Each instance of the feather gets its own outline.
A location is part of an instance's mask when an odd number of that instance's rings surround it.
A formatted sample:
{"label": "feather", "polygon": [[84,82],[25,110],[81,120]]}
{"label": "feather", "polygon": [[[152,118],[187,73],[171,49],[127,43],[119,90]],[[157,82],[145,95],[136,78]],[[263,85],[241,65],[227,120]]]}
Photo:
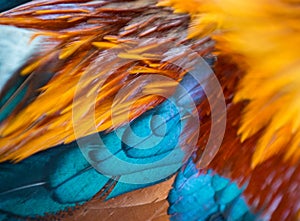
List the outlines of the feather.
{"label": "feather", "polygon": [[108,201],[99,202],[99,201],[96,197],[86,204],[77,210],[72,211],[72,216],[66,216],[65,220],[78,220],[87,219],[92,221],[97,220],[101,217],[101,220],[105,220],[110,221],[117,220],[121,217],[125,220],[150,220],[159,221],[168,220],[167,210],[168,206],[167,197],[170,189],[174,180],[174,177],[164,182],[145,188],[124,194],[115,198],[113,198]]}
{"label": "feather", "polygon": [[[247,203],[255,213],[259,213],[260,217],[264,220],[298,220],[299,202],[298,186],[299,180],[299,162],[295,164],[284,160],[284,153],[280,153],[268,160],[262,163],[253,169],[251,165],[252,158],[255,151],[257,140],[261,134],[254,136],[242,143],[239,136],[237,134],[242,116],[241,113],[247,103],[233,103],[232,99],[238,84],[241,75],[243,75],[244,70],[241,70],[228,56],[220,55],[217,62],[214,70],[222,85],[227,105],[227,124],[223,142],[218,152],[207,168],[212,170],[222,176],[230,179],[235,182],[241,187],[245,187],[244,195]],[[207,117],[205,123],[201,124],[200,131],[209,130],[211,122],[210,117]],[[203,134],[199,140],[199,147],[206,145],[207,134]],[[207,110],[207,102],[201,102],[198,108],[201,110]],[[206,111],[201,111],[200,116],[207,116]]]}
{"label": "feather", "polygon": [[[88,29],[86,38],[77,41],[78,30],[74,37],[74,30],[60,30],[56,32],[57,28],[47,24],[50,20],[46,15],[42,26],[37,25],[38,21],[34,19],[18,23],[18,16],[23,13],[28,15],[27,10],[35,11],[39,14],[47,15],[49,11],[35,8],[39,3],[20,7],[21,12],[16,9],[4,14],[1,22],[28,28],[43,28],[42,32],[34,35],[46,36],[48,43],[39,45],[41,53],[35,54],[28,64],[23,65],[20,70],[21,74],[31,81],[49,71],[53,77],[46,84],[30,90],[30,95],[39,89],[37,96],[2,122],[1,153],[2,161],[10,159],[22,161],[15,165],[8,162],[1,164],[1,183],[6,183],[1,190],[1,214],[8,219],[27,218],[49,214],[55,214],[85,203],[98,193],[102,199],[108,199],[133,190],[144,187],[168,178],[178,170],[186,154],[178,145],[188,146],[186,141],[194,131],[194,127],[188,122],[194,119],[190,117],[193,111],[185,97],[181,97],[175,92],[174,98],[170,97],[180,80],[190,94],[191,90],[197,101],[202,99],[203,94],[192,79],[183,77],[194,64],[188,59],[183,59],[179,65],[185,63],[185,71],[169,63],[182,59],[189,52],[184,50],[186,46],[180,46],[175,50],[167,44],[165,52],[162,45],[169,43],[159,39],[146,40],[141,43],[129,38],[122,40],[129,34],[122,33],[118,38],[107,35],[115,32],[90,34]],[[72,107],[68,100],[73,99],[77,82],[83,74],[83,69],[87,69],[87,75],[92,77],[82,84],[82,94],[88,90],[97,91],[92,82],[103,75],[108,79],[104,86],[108,92],[100,93],[98,103],[103,106],[97,107],[101,127],[94,132],[116,129],[111,133],[101,132],[101,136],[108,149],[93,140],[99,134],[92,134],[85,126],[87,122],[82,122],[85,110],[78,109],[74,117],[79,117],[79,138],[78,143],[88,161],[83,156],[74,140],[72,125],[65,126],[67,122],[71,122]],[[159,89],[158,81],[153,81],[152,75],[160,73],[176,81],[160,79],[160,84],[170,85],[160,92],[170,99],[159,106],[142,115],[146,111],[166,99],[156,96],[148,96],[138,101],[131,118],[131,129],[138,134],[146,137],[137,142],[131,134],[126,120],[121,117],[115,129],[107,116],[107,108],[111,109],[111,97],[124,85],[130,85],[134,89],[126,96],[118,99],[118,103],[125,102],[125,107],[119,104],[113,112],[127,113],[130,99],[140,93],[151,94]],[[122,50],[126,49],[126,53],[119,51],[115,59],[130,63],[119,69],[112,67],[114,59],[107,59],[108,54],[102,49],[113,44],[104,44],[103,42],[116,41]],[[188,42],[188,46],[204,45],[199,49],[199,54],[208,55],[213,45],[208,38],[194,42]],[[117,158],[128,163],[118,165],[106,154],[114,153]],[[177,143],[176,137],[180,136],[180,128],[189,126],[181,142]],[[128,14],[137,13],[143,18],[145,9],[139,8],[132,10],[128,10]],[[151,140],[163,142],[150,149],[138,149],[153,143]],[[41,150],[63,143],[68,143],[36,154],[24,160],[21,160]],[[170,28],[166,22],[156,24],[159,31]],[[178,106],[185,118],[182,122],[172,102]],[[58,129],[62,132],[69,130],[69,137],[61,138]],[[61,85],[65,86],[62,98],[58,96],[62,91]],[[115,13],[119,10],[107,11],[103,9],[104,13]],[[115,71],[107,77],[104,71]],[[73,105],[77,107],[83,106],[82,101]],[[156,57],[158,48],[163,56]],[[137,81],[141,74],[145,76],[142,81]],[[186,22],[186,17],[179,16],[182,22]],[[124,144],[117,137],[121,133]],[[183,38],[179,36],[176,40],[178,44]],[[101,41],[93,39],[99,34]],[[148,22],[154,17],[146,18],[144,22]],[[145,86],[144,91],[140,91],[141,84]],[[73,3],[80,8],[86,6]],[[129,21],[120,20],[123,25]],[[56,7],[57,1],[50,6]],[[128,27],[136,23],[135,19]],[[127,48],[131,43],[135,47]],[[51,44],[55,50],[47,47]],[[179,23],[171,26],[176,28]],[[84,46],[87,52],[81,50]],[[153,120],[153,115],[159,118]],[[165,124],[160,122],[165,118]],[[47,7],[41,3],[40,7]],[[152,128],[145,128],[145,124]],[[131,62],[132,58],[138,61]],[[26,79],[20,88],[26,83]],[[161,160],[168,156],[167,160]],[[20,179],[25,175],[26,179]]]}
{"label": "feather", "polygon": [[172,188],[169,194],[168,199],[170,206],[168,212],[171,216],[170,220],[174,221],[179,220],[232,220],[257,220],[258,217],[252,213],[250,209],[247,205],[243,196],[242,195],[243,189],[239,189],[236,183],[232,183],[230,179],[219,176],[212,171],[201,171],[200,173],[191,159],[186,165],[185,164],[179,173],[178,173]]}
{"label": "feather", "polygon": [[299,45],[300,33],[299,26],[296,25],[299,20],[299,1],[268,0],[264,1],[248,1],[238,2],[230,0],[226,1],[216,1],[192,0],[187,4],[177,0],[163,0],[158,5],[174,7],[176,11],[190,13],[192,17],[189,32],[189,37],[203,36],[211,34],[217,42],[217,48],[224,53],[231,54],[233,59],[238,63],[241,68],[247,71],[239,83],[239,87],[235,94],[234,102],[245,101],[250,101],[243,111],[243,116],[238,133],[243,141],[254,135],[261,130],[265,131],[261,134],[252,161],[252,168],[280,152],[285,152],[285,160],[291,160],[295,163],[299,161],[300,155],[298,151],[300,127],[299,120],[299,90],[300,80],[298,72],[300,68],[299,55],[299,50],[295,50],[295,46]]}
{"label": "feather", "polygon": [[[85,1],[80,1],[64,4],[59,1],[46,2],[42,1],[36,1],[1,14],[0,23],[33,29],[40,35],[47,37],[48,41],[47,45],[53,45],[52,49],[46,48],[42,43],[40,51],[29,64],[22,67],[21,74],[26,75],[32,75],[37,69],[48,70],[47,64],[57,64],[51,71],[55,76],[45,86],[40,89],[40,95],[25,107],[0,124],[0,130],[0,161],[12,160],[19,161],[37,152],[62,143],[69,143],[76,139],[73,130],[72,116],[79,120],[83,120],[95,103],[96,107],[96,131],[92,131],[89,124],[83,124],[77,134],[77,138],[83,137],[96,132],[110,130],[121,126],[128,120],[126,115],[131,104],[131,97],[141,93],[141,87],[137,82],[122,106],[115,105],[114,113],[120,113],[114,117],[114,126],[110,112],[113,100],[119,90],[133,80],[138,80],[140,76],[163,74],[173,80],[180,82],[186,71],[172,65],[172,61],[184,58],[189,52],[184,49],[192,47],[201,55],[206,56],[210,53],[213,44],[208,38],[187,42],[181,45],[181,53],[171,53],[174,45],[180,45],[186,34],[184,31],[180,37],[172,34],[175,30],[180,31],[187,22],[187,16],[174,17],[170,11],[162,11],[166,16],[164,20],[159,20],[156,14],[162,10],[153,3],[137,2],[129,2],[126,9],[117,9],[122,2],[110,3],[105,1],[97,4]],[[132,112],[129,116],[129,120],[133,120],[149,109],[161,103],[164,99],[160,96],[150,95],[153,91],[158,90],[158,85],[144,81],[148,84],[144,92],[149,94],[138,101],[133,104]],[[84,99],[78,99],[73,102],[75,94],[88,95],[91,99],[97,91],[97,97],[92,102],[83,104]],[[159,90],[164,93],[171,93],[177,85],[171,84],[164,80],[165,87]],[[103,41],[107,45],[118,44],[116,48],[103,50]],[[79,18],[75,21],[70,21],[68,16],[78,12]],[[143,33],[151,29],[150,24],[157,30],[147,34]],[[192,68],[193,63],[187,60],[186,69]],[[116,20],[110,21],[105,19],[108,15]],[[78,110],[76,115],[72,115],[74,108]],[[101,26],[105,26],[108,31],[102,30]],[[79,79],[84,81],[78,87]],[[162,35],[167,36],[161,39],[157,38]],[[140,40],[136,39],[135,35],[139,35]],[[99,94],[101,83],[103,88]],[[61,16],[62,12],[66,16]]]}
{"label": "feather", "polygon": [[[298,1],[245,1],[241,2],[231,1],[214,1],[190,0],[188,4],[175,0],[165,0],[158,4],[162,6],[172,6],[176,12],[190,14],[192,20],[189,26],[189,38],[210,34],[216,41],[216,46],[218,50],[218,64],[215,72],[223,87],[227,105],[227,127],[223,142],[218,153],[209,167],[220,174],[235,180],[241,185],[247,184],[245,194],[247,201],[257,211],[264,211],[262,216],[268,220],[299,220],[299,197],[296,193],[299,180],[299,153],[298,126],[299,110],[298,100],[299,65],[299,55],[295,47],[299,40],[299,28],[294,25],[298,20]],[[205,145],[208,136],[205,134],[199,139],[200,147]],[[201,131],[209,129],[211,123],[208,119],[202,126]],[[199,109],[208,110],[207,104],[203,103],[199,105]],[[205,111],[201,114],[209,119],[210,113]],[[198,152],[200,156],[203,149],[199,148]],[[284,177],[281,171],[288,171]]]}
{"label": "feather", "polygon": [[[183,129],[193,120],[193,109],[188,108],[190,102],[200,101],[203,95],[201,86],[188,73],[180,83],[189,91],[193,91],[195,100],[188,99],[182,95],[180,87],[170,98],[155,108],[146,112],[131,123],[109,133],[94,134],[80,139],[75,142],[50,149],[34,155],[16,164],[8,163],[0,164],[1,181],[0,200],[0,212],[8,218],[19,217],[29,217],[42,216],[46,214],[55,214],[77,205],[81,205],[92,198],[98,193],[98,198],[109,199],[124,193],[145,187],[169,178],[181,167],[187,153],[182,145],[187,145],[187,139],[191,136],[182,136],[182,131],[194,133],[195,128]],[[101,136],[102,142],[98,141]]]}

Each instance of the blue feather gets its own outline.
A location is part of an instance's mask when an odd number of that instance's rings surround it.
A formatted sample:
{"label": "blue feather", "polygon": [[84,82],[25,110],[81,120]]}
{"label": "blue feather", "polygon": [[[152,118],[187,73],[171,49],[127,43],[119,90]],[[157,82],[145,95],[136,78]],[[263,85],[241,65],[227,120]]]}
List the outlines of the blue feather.
{"label": "blue feather", "polygon": [[173,185],[173,187],[169,194],[168,199],[170,206],[168,212],[171,216],[171,221],[183,221],[187,220],[208,221],[220,221],[224,220],[237,221],[245,221],[258,220],[256,216],[247,205],[243,196],[243,188],[239,188],[236,183],[232,182],[228,178],[222,177],[210,170],[205,173],[200,173],[191,159],[178,174]]}

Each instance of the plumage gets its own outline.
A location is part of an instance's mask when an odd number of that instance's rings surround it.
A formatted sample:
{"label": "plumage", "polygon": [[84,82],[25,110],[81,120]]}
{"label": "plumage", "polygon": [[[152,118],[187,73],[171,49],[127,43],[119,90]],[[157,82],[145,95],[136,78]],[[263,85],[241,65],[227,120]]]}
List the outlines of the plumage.
{"label": "plumage", "polygon": [[[271,0],[265,1],[226,1],[186,0],[137,1],[37,0],[0,14],[0,29],[8,33],[13,31],[23,37],[16,43],[1,43],[16,51],[23,48],[20,56],[0,61],[3,81],[0,85],[0,187],[0,219],[8,220],[38,217],[52,219],[82,217],[90,217],[84,213],[92,213],[89,205],[98,204],[102,209],[96,214],[104,219],[115,220],[127,210],[121,208],[128,203],[132,215],[124,216],[128,219],[134,219],[181,220],[298,220],[300,212],[299,133],[299,55],[298,1]],[[175,177],[174,182],[167,199],[169,204],[168,215],[160,213],[145,216],[141,209],[152,211],[160,204],[166,213],[166,204],[162,201],[149,203],[151,196],[141,197],[153,188],[163,188],[164,184],[153,185]],[[212,79],[217,80],[218,84],[211,84]],[[134,198],[139,204],[131,203]]]}
{"label": "plumage", "polygon": [[211,34],[217,42],[217,47],[220,51],[232,54],[232,58],[247,72],[240,82],[234,98],[234,102],[249,101],[243,112],[243,118],[238,133],[243,141],[264,129],[258,142],[252,162],[252,168],[279,152],[285,152],[285,160],[299,161],[299,121],[299,74],[299,50],[295,49],[299,43],[300,32],[297,23],[299,19],[299,1],[268,0],[264,1],[217,1],[191,0],[188,5],[181,1],[175,0],[160,1],[159,5],[175,7],[175,12],[189,12],[192,17],[189,30],[189,37],[201,36]]}

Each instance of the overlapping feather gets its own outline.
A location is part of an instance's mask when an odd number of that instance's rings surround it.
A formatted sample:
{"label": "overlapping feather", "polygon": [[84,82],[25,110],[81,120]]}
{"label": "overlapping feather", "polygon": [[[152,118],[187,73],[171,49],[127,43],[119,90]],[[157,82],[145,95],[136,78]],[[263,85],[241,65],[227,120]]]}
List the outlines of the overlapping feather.
{"label": "overlapping feather", "polygon": [[193,0],[186,2],[174,0],[159,1],[159,5],[175,7],[175,12],[186,12],[191,14],[192,20],[190,24],[189,33],[189,38],[211,34],[217,40],[217,48],[222,52],[232,54],[232,58],[239,64],[241,68],[248,71],[242,79],[236,92],[234,102],[249,101],[243,112],[243,118],[238,133],[243,141],[254,135],[260,130],[264,130],[258,142],[252,162],[252,168],[280,152],[285,152],[285,160],[291,160],[295,163],[299,161],[300,154],[299,150],[300,116],[299,90],[300,82],[299,73],[300,69],[299,52],[297,48],[300,42],[299,15],[299,1],[266,0],[262,1],[219,1]]}
{"label": "overlapping feather", "polygon": [[[299,130],[299,50],[296,49],[299,44],[299,27],[295,24],[299,23],[299,1],[209,1],[197,0],[185,2],[173,0],[159,1],[159,5],[174,7],[175,11],[189,13],[192,19],[189,29],[189,38],[211,34],[217,43],[218,53],[224,54],[219,59],[219,65],[215,71],[223,86],[228,108],[228,124],[223,143],[218,154],[210,166],[220,173],[239,181],[240,184],[247,184],[246,192],[248,203],[262,213],[262,218],[274,220],[298,220],[300,208],[299,197]],[[209,119],[203,126],[202,131],[210,128]],[[204,135],[200,140],[200,145],[206,142]],[[202,102],[201,109],[208,109],[202,105],[208,105]]]}
{"label": "overlapping feather", "polygon": [[[129,98],[143,91],[152,92],[159,86],[154,82],[148,82],[143,89],[136,84],[136,88],[125,97],[122,105],[115,105],[114,113],[119,113],[114,118],[114,126],[111,117],[111,106],[119,89],[143,75],[164,75],[179,82],[182,78],[186,71],[172,65],[171,61],[187,56],[187,52],[169,55],[169,47],[163,45],[174,45],[179,44],[186,38],[186,32],[182,32],[187,24],[188,20],[187,16],[173,15],[170,10],[162,10],[153,3],[139,2],[128,2],[127,8],[124,8],[124,2],[109,4],[110,1],[97,2],[81,1],[71,1],[67,3],[60,1],[36,1],[1,14],[0,24],[6,24],[35,30],[36,35],[48,36],[47,45],[52,45],[51,49],[41,44],[42,52],[37,55],[26,65],[21,70],[22,75],[36,75],[37,79],[42,73],[35,74],[40,70],[47,70],[48,63],[53,63],[57,65],[51,70],[54,76],[45,86],[41,88],[39,96],[31,103],[20,111],[13,114],[7,119],[1,123],[0,132],[0,161],[12,160],[19,161],[37,152],[62,143],[68,143],[76,139],[73,130],[72,116],[76,118],[84,118],[85,114],[95,105],[95,124],[98,131],[111,130],[139,116],[145,111],[162,102],[165,98],[155,95],[146,95],[132,105]],[[90,103],[90,107],[84,107],[73,116],[73,108],[79,109],[83,104],[82,98],[73,102],[75,92],[87,97],[96,92],[100,94]],[[205,55],[211,50],[212,44],[208,43],[202,48],[198,46],[209,40],[185,42],[185,44],[198,50],[201,55]],[[90,123],[82,126],[77,138],[93,133]],[[170,94],[177,84],[165,81],[159,83],[165,85],[160,90]],[[79,80],[86,74],[93,75],[79,85]],[[166,16],[163,20],[157,15],[158,11]],[[183,33],[180,35],[173,35],[174,31]],[[120,67],[119,60],[123,60],[124,64]],[[160,40],[158,36],[165,37]],[[128,120],[126,115],[130,112]],[[117,8],[122,4],[122,9]],[[139,42],[135,37],[140,38]]]}

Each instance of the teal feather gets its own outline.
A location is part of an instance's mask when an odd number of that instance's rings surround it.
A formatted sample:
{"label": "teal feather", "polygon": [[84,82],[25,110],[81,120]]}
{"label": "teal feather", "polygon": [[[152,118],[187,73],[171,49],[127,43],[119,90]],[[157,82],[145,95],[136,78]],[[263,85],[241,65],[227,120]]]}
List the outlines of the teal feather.
{"label": "teal feather", "polygon": [[[7,163],[0,164],[0,213],[8,217],[29,217],[42,216],[46,213],[54,214],[58,212],[84,203],[100,192],[99,198],[108,199],[130,191],[148,186],[167,179],[175,173],[180,167],[185,154],[178,142],[180,132],[188,119],[182,120],[180,116],[189,114],[190,109],[179,107],[187,102],[184,97],[177,97],[177,92],[175,95],[157,107],[145,113],[137,119],[113,132],[90,135],[68,145],[61,145],[34,155],[17,164]],[[187,74],[182,83],[187,89],[201,91],[201,87],[194,83],[192,77]],[[137,143],[129,129],[129,125],[135,135],[141,138]],[[96,137],[102,137],[103,145],[98,145]],[[123,162],[119,166],[111,155]],[[84,143],[84,147],[78,148],[78,144]],[[172,156],[165,160],[168,155]],[[152,147],[143,149],[148,146]]]}

